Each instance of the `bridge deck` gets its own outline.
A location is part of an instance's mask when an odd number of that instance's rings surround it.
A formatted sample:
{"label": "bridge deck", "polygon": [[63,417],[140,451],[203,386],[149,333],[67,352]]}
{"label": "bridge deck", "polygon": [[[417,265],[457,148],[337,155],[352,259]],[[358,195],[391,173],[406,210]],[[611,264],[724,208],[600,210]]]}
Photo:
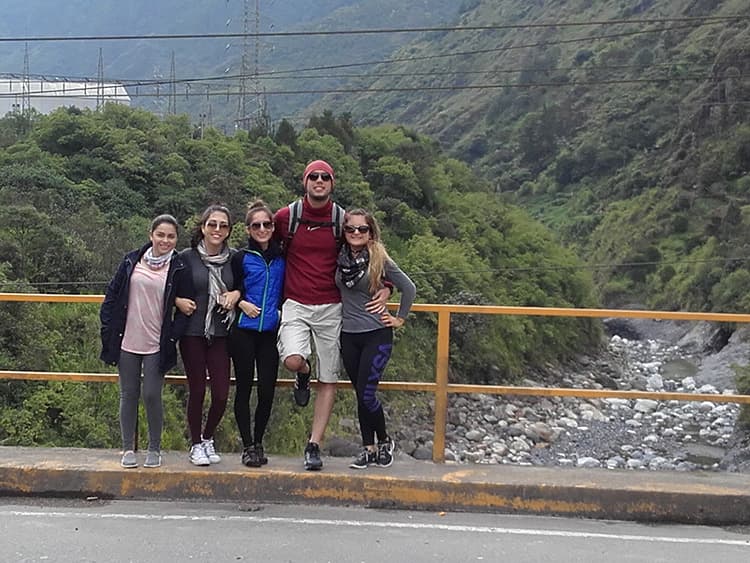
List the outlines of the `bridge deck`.
{"label": "bridge deck", "polygon": [[304,472],[300,458],[269,456],[269,465],[257,469],[241,466],[238,454],[226,455],[221,463],[206,468],[191,466],[185,452],[165,452],[161,469],[122,469],[119,464],[119,453],[113,450],[0,447],[0,495],[19,496],[91,497],[121,499],[235,501],[239,503],[316,503],[332,505],[359,505],[377,508],[404,508],[434,511],[463,511],[562,515],[610,519],[711,524],[750,523],[750,475],[704,472],[694,473],[476,465],[437,464],[398,457],[391,468],[348,469],[349,458],[324,457],[325,467],[321,472]]}

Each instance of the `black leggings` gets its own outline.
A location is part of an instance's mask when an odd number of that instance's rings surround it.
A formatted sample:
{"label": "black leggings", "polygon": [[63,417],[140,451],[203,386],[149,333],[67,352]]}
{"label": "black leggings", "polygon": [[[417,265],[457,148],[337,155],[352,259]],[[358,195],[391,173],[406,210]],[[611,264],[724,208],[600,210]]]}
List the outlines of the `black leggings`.
{"label": "black leggings", "polygon": [[341,333],[341,345],[343,364],[356,393],[358,415],[361,433],[364,446],[374,445],[376,435],[379,442],[386,441],[387,435],[383,407],[376,395],[377,387],[391,355],[393,339],[393,332],[391,328],[383,328],[378,330],[361,333]]}
{"label": "black leggings", "polygon": [[[230,334],[230,350],[235,372],[236,390],[234,405],[235,417],[244,447],[256,444],[261,444],[271,413],[278,373],[279,359],[277,348],[277,331],[256,332],[235,327]],[[254,371],[257,366],[258,401],[255,414],[254,429],[254,437],[251,423],[250,400],[253,382]]]}

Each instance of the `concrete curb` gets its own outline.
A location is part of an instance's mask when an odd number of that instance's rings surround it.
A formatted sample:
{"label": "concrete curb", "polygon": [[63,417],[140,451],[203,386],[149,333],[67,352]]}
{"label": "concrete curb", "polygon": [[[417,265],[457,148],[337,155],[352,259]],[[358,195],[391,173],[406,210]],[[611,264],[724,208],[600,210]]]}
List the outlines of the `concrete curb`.
{"label": "concrete curb", "polygon": [[184,452],[165,452],[163,467],[156,469],[124,469],[119,466],[119,453],[111,450],[0,447],[0,496],[96,497],[109,499],[204,500],[250,503],[316,503],[332,505],[361,505],[376,508],[577,516],[591,518],[717,525],[750,523],[750,475],[725,474],[563,469],[505,466],[438,464],[399,459],[388,469],[369,468],[360,471],[347,468],[349,459],[325,458],[325,469],[320,472],[305,472],[301,466],[301,460],[271,456],[269,465],[256,470],[240,465],[238,454],[228,454],[220,464],[205,468],[191,466]]}

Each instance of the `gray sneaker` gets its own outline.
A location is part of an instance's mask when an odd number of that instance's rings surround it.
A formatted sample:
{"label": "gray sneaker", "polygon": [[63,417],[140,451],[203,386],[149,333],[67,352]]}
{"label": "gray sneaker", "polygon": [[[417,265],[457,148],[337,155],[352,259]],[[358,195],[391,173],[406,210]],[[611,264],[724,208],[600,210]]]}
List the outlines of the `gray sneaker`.
{"label": "gray sneaker", "polygon": [[145,460],[144,464],[144,468],[156,468],[161,466],[161,456],[159,451],[148,451]]}
{"label": "gray sneaker", "polygon": [[128,450],[123,453],[121,460],[121,466],[124,468],[136,468],[138,465],[136,455],[133,450]]}

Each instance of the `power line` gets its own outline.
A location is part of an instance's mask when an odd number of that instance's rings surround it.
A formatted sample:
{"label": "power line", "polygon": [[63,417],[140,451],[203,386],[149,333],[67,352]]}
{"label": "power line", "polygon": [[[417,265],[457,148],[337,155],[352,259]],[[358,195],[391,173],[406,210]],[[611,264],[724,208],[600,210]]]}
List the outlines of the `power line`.
{"label": "power line", "polygon": [[408,275],[434,275],[492,273],[512,272],[561,271],[584,271],[613,270],[633,268],[661,266],[709,264],[713,263],[724,264],[750,261],[750,257],[741,257],[739,258],[723,258],[705,259],[662,261],[629,262],[614,264],[596,264],[577,266],[565,266],[553,265],[547,266],[507,267],[480,269],[459,270],[409,271]]}
{"label": "power line", "polygon": [[[547,73],[582,70],[593,72],[616,70],[682,69],[692,66],[705,70],[711,70],[709,65],[678,61],[645,65],[599,65],[563,67],[512,68],[504,69],[430,71],[361,73],[347,73],[327,74],[324,78],[371,78],[426,76],[460,76],[525,73]],[[276,76],[277,71],[260,71],[256,74],[244,74],[186,77],[174,80],[177,84],[223,81],[230,83],[237,79],[252,77],[261,80],[291,80],[320,79],[321,75],[308,75]],[[113,78],[108,81],[126,87],[139,87],[170,84],[172,79],[159,79]],[[45,75],[32,75],[31,79],[52,82],[88,82],[98,80],[89,77],[55,76],[49,78]],[[18,73],[0,73],[0,78],[19,78]],[[65,88],[66,93],[85,89],[84,88]],[[45,92],[58,92],[55,90],[45,90]]]}
{"label": "power line", "polygon": [[[601,79],[584,81],[542,82],[432,86],[396,87],[375,87],[369,86],[345,88],[331,88],[319,89],[266,91],[267,94],[302,94],[378,92],[435,90],[488,89],[511,88],[555,87],[587,85],[585,86],[638,83],[687,82],[716,80],[714,75],[692,75],[672,77],[661,76],[644,78]],[[62,94],[72,98],[85,98],[90,96],[86,94],[87,88],[68,88],[58,89],[42,89],[29,92],[33,96],[40,96]],[[182,80],[158,80],[134,83],[116,83],[120,86],[129,88],[178,83],[192,83],[199,82],[206,79],[186,79]],[[224,85],[225,90],[216,90],[193,95],[198,96],[243,96],[242,88],[238,90],[231,90],[228,85]],[[151,92],[134,92],[129,94],[130,98],[145,97],[160,97],[164,94]],[[404,73],[397,76],[440,76],[444,74],[416,73]],[[12,97],[16,95],[12,92],[0,93],[0,97]],[[293,78],[279,77],[271,77],[266,80],[287,80]],[[376,79],[380,76],[357,75],[356,77]],[[481,71],[480,74],[491,74],[491,71]],[[77,97],[75,92],[85,92]]]}
{"label": "power line", "polygon": [[[584,81],[488,84],[470,85],[388,87],[377,88],[371,87],[362,87],[285,90],[265,90],[263,94],[269,96],[286,95],[343,94],[353,94],[366,93],[379,94],[397,92],[428,92],[451,91],[493,90],[504,89],[526,89],[577,86],[640,84],[647,84],[675,82],[690,82],[709,79],[708,77],[696,78],[668,79],[664,78],[644,79],[621,79],[602,81]],[[236,90],[216,90],[191,94],[196,98],[225,97],[241,96],[240,92]],[[162,98],[166,94],[158,92],[128,93],[129,99],[142,98]],[[725,105],[748,104],[746,100],[723,102],[700,102],[695,105]],[[115,94],[106,97],[112,101],[123,100],[123,96]],[[92,96],[80,95],[66,95],[72,99],[86,99]],[[0,93],[0,98],[11,98],[16,95],[12,93]],[[31,92],[31,97],[44,97],[45,92]],[[189,91],[185,96],[188,100],[190,95]]]}
{"label": "power line", "polygon": [[591,41],[591,42],[639,35],[651,33],[660,33],[666,31],[682,30],[695,27],[691,26],[679,26],[668,28],[663,28],[616,33],[590,37],[574,38],[562,40],[538,42],[467,51],[429,55],[404,57],[354,63],[347,63],[283,70],[268,71],[266,75],[306,72],[310,71],[329,70],[406,62],[412,62],[441,59],[458,56],[466,56],[496,53],[521,49],[569,44]]}
{"label": "power line", "polygon": [[[409,270],[407,274],[417,276],[447,275],[454,274],[477,274],[510,272],[527,273],[541,271],[581,271],[614,270],[630,268],[661,266],[712,264],[727,264],[737,262],[750,262],[750,257],[735,257],[736,258],[691,259],[659,261],[626,262],[622,263],[579,265],[569,266],[555,265],[543,266],[545,265],[523,267],[513,266],[481,269],[449,270]],[[107,285],[109,281],[95,281],[91,280],[77,281],[35,282],[24,281],[30,285],[38,286],[73,285],[84,285],[88,286]],[[17,286],[20,280],[0,282],[0,287]]]}
{"label": "power line", "polygon": [[409,28],[373,28],[338,30],[322,30],[255,32],[194,33],[190,34],[149,34],[107,35],[0,37],[0,43],[15,42],[50,42],[95,41],[208,39],[225,39],[255,37],[259,38],[282,37],[336,36],[345,35],[372,35],[402,33],[432,33],[537,29],[623,25],[647,25],[677,23],[698,26],[704,24],[727,22],[737,22],[750,20],[750,15],[732,15],[730,16],[710,16],[640,19],[591,20],[583,22],[573,22],[569,21],[468,26],[423,27]]}
{"label": "power line", "polygon": [[[584,41],[610,39],[633,36],[648,33],[662,32],[666,30],[678,30],[694,26],[680,26],[671,28],[663,28],[652,30],[644,30],[603,35],[595,37],[574,38],[565,40],[551,41],[506,46],[486,49],[420,56],[404,57],[354,63],[348,63],[282,70],[266,71],[258,76],[273,77],[274,75],[314,71],[330,70],[406,62],[414,62],[452,57],[494,53],[527,48],[554,46],[555,45],[576,43]],[[157,85],[162,84],[162,81],[142,81],[134,86],[146,85],[150,82]],[[216,80],[227,77],[212,77]],[[241,77],[245,75],[235,75]]]}
{"label": "power line", "polygon": [[[557,87],[580,86],[636,84],[646,84],[672,82],[691,82],[703,80],[711,80],[711,76],[702,76],[699,77],[661,78],[645,79],[618,79],[590,81],[544,82],[520,83],[480,84],[476,85],[416,86],[392,87],[351,87],[285,90],[266,90],[265,95],[292,95],[371,93],[449,91],[499,89],[528,89],[544,87]],[[234,90],[214,91],[195,95],[217,97],[240,96],[241,92]],[[129,94],[131,98],[163,97],[162,93],[147,92]],[[14,94],[0,94],[0,98],[12,96]],[[33,94],[43,94],[43,92],[37,92]],[[83,96],[70,96],[74,97],[85,97]]]}
{"label": "power line", "polygon": [[[642,34],[665,31],[663,29],[645,30],[605,35],[596,37],[576,38],[564,40],[514,45],[486,49],[412,57],[405,57],[366,62],[350,63],[293,69],[268,71],[258,74],[259,77],[272,78],[276,75],[283,74],[357,67],[404,62],[412,62],[451,57],[493,53],[535,47],[574,43],[583,41],[609,39]],[[203,81],[228,79],[227,75],[197,79],[183,79],[182,82],[193,81]],[[158,85],[164,82],[160,80],[146,80],[137,82],[135,86],[154,84]],[[242,74],[233,76],[242,78],[249,75]]]}

